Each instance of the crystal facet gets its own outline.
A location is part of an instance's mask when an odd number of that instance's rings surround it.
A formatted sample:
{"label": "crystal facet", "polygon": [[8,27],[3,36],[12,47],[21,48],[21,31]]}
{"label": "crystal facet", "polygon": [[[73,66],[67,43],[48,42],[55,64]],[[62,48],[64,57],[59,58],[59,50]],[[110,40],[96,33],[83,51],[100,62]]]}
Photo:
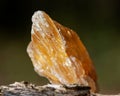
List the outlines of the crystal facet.
{"label": "crystal facet", "polygon": [[97,88],[97,83],[96,85],[97,80],[96,73],[94,67],[86,49],[78,36],[74,31],[68,28],[61,25],[55,21],[50,18],[45,12],[41,11],[36,11],[38,12],[35,12],[32,18],[32,22],[33,22],[32,26],[31,37],[31,41],[29,45],[28,46],[27,51],[33,63],[34,68],[37,73],[41,76],[44,76],[49,79],[50,82],[54,84],[81,84],[87,86],[91,86],[93,92],[96,92]]}

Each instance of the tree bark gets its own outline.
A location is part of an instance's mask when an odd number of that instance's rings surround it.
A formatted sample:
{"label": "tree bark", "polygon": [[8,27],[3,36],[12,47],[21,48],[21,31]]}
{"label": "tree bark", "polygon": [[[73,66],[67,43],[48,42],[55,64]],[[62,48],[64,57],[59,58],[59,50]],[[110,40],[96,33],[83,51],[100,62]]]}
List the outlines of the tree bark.
{"label": "tree bark", "polygon": [[[90,87],[88,86],[72,85],[56,85],[50,84],[42,86],[37,86],[33,84],[26,82],[16,82],[13,84],[11,84],[7,86],[0,86],[0,96],[114,96],[112,95],[105,95],[93,93],[90,92]],[[120,96],[120,95],[113,95],[116,96]]]}

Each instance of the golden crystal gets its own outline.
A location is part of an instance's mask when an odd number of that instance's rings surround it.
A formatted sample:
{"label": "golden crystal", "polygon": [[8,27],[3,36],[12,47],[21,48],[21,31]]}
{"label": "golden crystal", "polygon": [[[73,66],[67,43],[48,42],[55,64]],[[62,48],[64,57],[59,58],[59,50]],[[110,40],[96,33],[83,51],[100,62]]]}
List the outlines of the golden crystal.
{"label": "golden crystal", "polygon": [[27,51],[33,63],[34,68],[37,73],[41,76],[43,76],[49,79],[50,82],[54,84],[78,84],[88,86],[88,85],[91,86],[93,92],[95,92],[97,90],[96,85],[97,87],[96,81],[97,83],[96,73],[94,67],[86,49],[78,36],[74,31],[68,28],[61,25],[55,21],[50,18],[45,12],[41,11],[36,11],[38,12],[35,12],[32,18],[32,22],[33,22],[32,26],[31,35],[31,41],[27,49]]}

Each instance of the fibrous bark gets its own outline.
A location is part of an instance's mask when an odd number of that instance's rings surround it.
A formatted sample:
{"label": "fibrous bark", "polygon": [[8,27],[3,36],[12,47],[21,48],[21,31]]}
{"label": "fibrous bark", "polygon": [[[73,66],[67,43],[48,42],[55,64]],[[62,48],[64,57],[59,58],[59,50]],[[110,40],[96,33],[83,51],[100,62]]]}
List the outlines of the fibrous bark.
{"label": "fibrous bark", "polygon": [[90,87],[86,86],[72,85],[54,85],[50,84],[42,86],[37,86],[33,84],[26,82],[16,82],[13,84],[11,84],[7,86],[1,86],[0,89],[0,95],[3,96],[90,96]]}
{"label": "fibrous bark", "polygon": [[50,84],[42,86],[37,86],[31,83],[25,82],[15,82],[15,83],[4,86],[0,86],[0,96],[120,96],[120,94],[116,95],[105,95],[97,93],[92,93],[90,92],[90,88],[89,86],[75,85],[56,85]]}

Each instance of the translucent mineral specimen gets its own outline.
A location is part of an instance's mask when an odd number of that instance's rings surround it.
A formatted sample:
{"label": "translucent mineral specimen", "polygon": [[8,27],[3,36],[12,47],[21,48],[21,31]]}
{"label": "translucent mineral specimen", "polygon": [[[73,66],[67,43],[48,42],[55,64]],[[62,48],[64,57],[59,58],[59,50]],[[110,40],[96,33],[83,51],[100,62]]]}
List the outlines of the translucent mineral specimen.
{"label": "translucent mineral specimen", "polygon": [[45,12],[41,11],[36,11],[38,12],[35,12],[32,18],[32,22],[33,22],[32,26],[31,35],[31,41],[29,45],[28,46],[27,51],[33,63],[34,68],[37,73],[41,76],[44,76],[49,79],[50,82],[54,84],[81,84],[87,86],[91,86],[93,92],[96,92],[97,88],[97,83],[96,85],[97,80],[96,73],[94,67],[86,49],[82,43],[80,39],[76,33],[72,30],[68,28],[61,25],[55,21],[50,18]]}

